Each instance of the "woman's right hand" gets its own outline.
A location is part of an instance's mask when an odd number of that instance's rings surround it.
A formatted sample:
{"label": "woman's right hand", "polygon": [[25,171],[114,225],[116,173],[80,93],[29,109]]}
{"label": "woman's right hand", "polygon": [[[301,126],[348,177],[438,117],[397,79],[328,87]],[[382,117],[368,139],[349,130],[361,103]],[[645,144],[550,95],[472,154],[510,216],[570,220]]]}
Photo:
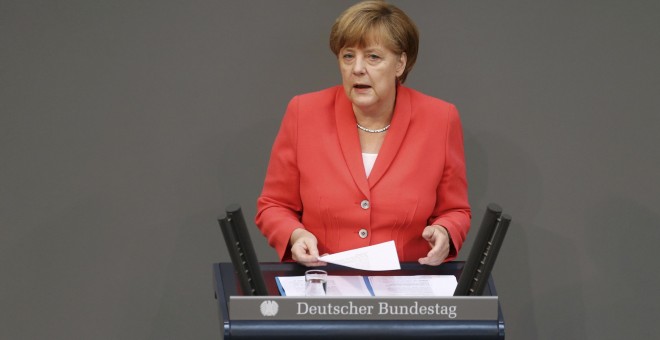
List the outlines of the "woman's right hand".
{"label": "woman's right hand", "polygon": [[319,254],[317,246],[317,238],[307,230],[300,228],[293,230],[290,239],[292,259],[297,262],[305,266],[311,267],[316,266],[324,266],[328,264],[318,260]]}

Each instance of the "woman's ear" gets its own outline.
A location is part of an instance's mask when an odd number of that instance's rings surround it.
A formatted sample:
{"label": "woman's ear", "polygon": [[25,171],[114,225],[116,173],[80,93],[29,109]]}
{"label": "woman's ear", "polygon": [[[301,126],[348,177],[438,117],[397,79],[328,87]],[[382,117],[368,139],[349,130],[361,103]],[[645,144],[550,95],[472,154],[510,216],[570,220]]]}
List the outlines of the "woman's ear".
{"label": "woman's ear", "polygon": [[396,72],[397,77],[400,77],[403,73],[406,67],[407,61],[407,56],[405,52],[402,52],[400,56],[399,55],[399,60],[397,61]]}

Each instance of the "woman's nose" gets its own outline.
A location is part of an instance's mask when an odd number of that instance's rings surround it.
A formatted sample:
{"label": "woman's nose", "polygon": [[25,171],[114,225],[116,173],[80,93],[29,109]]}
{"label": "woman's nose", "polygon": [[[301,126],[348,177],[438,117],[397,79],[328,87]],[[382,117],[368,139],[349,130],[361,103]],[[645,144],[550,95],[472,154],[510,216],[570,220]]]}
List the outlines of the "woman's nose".
{"label": "woman's nose", "polygon": [[357,57],[353,65],[353,73],[357,75],[360,75],[365,73],[365,66],[364,59],[360,57]]}

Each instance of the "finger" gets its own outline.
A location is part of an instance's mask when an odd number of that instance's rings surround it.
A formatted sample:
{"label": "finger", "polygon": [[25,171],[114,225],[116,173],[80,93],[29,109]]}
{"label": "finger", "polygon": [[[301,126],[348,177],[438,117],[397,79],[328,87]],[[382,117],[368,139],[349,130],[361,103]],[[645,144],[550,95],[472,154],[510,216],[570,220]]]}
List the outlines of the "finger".
{"label": "finger", "polygon": [[327,265],[327,263],[319,260],[318,256],[309,253],[309,248],[304,246],[303,244],[298,244],[291,247],[293,248],[291,250],[293,260],[297,262],[306,266],[323,266]]}
{"label": "finger", "polygon": [[442,263],[442,259],[435,257],[423,257],[425,258],[420,258],[418,261],[420,264],[432,266],[440,265]]}
{"label": "finger", "polygon": [[306,266],[312,266],[319,261],[317,259],[308,255],[303,255],[301,256],[294,257],[294,260],[297,262]]}
{"label": "finger", "polygon": [[317,259],[319,256],[319,252],[317,246],[315,242],[311,242],[307,240],[305,240],[305,246],[308,254],[315,259]]}
{"label": "finger", "polygon": [[305,263],[313,261],[316,261],[316,258],[309,255],[307,249],[304,245],[305,244],[297,243],[291,246],[291,255],[293,260],[300,263]]}
{"label": "finger", "polygon": [[307,248],[303,243],[297,242],[298,243],[294,243],[291,247],[291,251],[292,255],[303,256],[307,254],[308,253]]}
{"label": "finger", "polygon": [[308,267],[326,266],[327,264],[327,263],[322,261],[318,261],[318,259],[311,259],[307,261],[302,260],[297,262]]}
{"label": "finger", "polygon": [[316,267],[321,266],[323,265],[318,262],[298,262],[302,265],[308,267]]}
{"label": "finger", "polygon": [[443,256],[442,246],[440,242],[437,242],[427,254],[427,256],[419,259],[418,262],[421,264],[431,265],[433,266],[438,265],[442,263],[446,257],[446,254]]}
{"label": "finger", "polygon": [[432,262],[435,254],[434,249],[432,249],[427,253],[426,257],[420,258],[419,261],[422,264],[428,264]]}
{"label": "finger", "polygon": [[418,262],[423,265],[428,265],[433,266],[438,265],[443,261],[440,261],[437,259],[429,257],[426,257],[418,259]]}
{"label": "finger", "polygon": [[325,266],[328,264],[324,261],[320,260],[319,256],[314,256],[309,254],[305,254],[297,259],[293,259],[300,263],[306,266],[311,267],[321,266]]}
{"label": "finger", "polygon": [[323,263],[327,264],[322,258],[325,256],[329,255],[328,253],[324,253],[324,254],[318,257],[317,258],[318,261]]}
{"label": "finger", "polygon": [[318,259],[319,255],[319,253],[317,249],[315,248],[308,248],[308,251],[309,255],[315,259]]}
{"label": "finger", "polygon": [[435,228],[431,228],[427,227],[428,228],[425,228],[422,234],[422,236],[425,240],[430,241],[432,238],[434,234],[435,230]]}

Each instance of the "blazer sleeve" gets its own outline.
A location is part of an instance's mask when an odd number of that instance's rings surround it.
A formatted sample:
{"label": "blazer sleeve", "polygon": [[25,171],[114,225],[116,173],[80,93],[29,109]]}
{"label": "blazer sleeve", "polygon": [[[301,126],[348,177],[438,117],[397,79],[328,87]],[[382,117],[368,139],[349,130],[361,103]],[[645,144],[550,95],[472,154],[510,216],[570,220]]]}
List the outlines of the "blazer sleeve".
{"label": "blazer sleeve", "polygon": [[441,225],[447,229],[451,238],[450,252],[446,260],[451,260],[456,257],[464,242],[470,226],[471,212],[468,200],[468,193],[462,127],[457,109],[452,105],[448,114],[448,126],[445,138],[445,158],[443,173],[437,188],[437,198],[433,213],[430,219],[430,224]]}
{"label": "blazer sleeve", "polygon": [[280,260],[290,259],[289,241],[291,233],[298,228],[304,228],[301,222],[302,204],[300,193],[300,175],[297,163],[297,145],[298,97],[293,97],[288,106],[272,148],[269,162],[262,192],[257,201],[257,211],[255,222],[270,244],[278,253]]}

